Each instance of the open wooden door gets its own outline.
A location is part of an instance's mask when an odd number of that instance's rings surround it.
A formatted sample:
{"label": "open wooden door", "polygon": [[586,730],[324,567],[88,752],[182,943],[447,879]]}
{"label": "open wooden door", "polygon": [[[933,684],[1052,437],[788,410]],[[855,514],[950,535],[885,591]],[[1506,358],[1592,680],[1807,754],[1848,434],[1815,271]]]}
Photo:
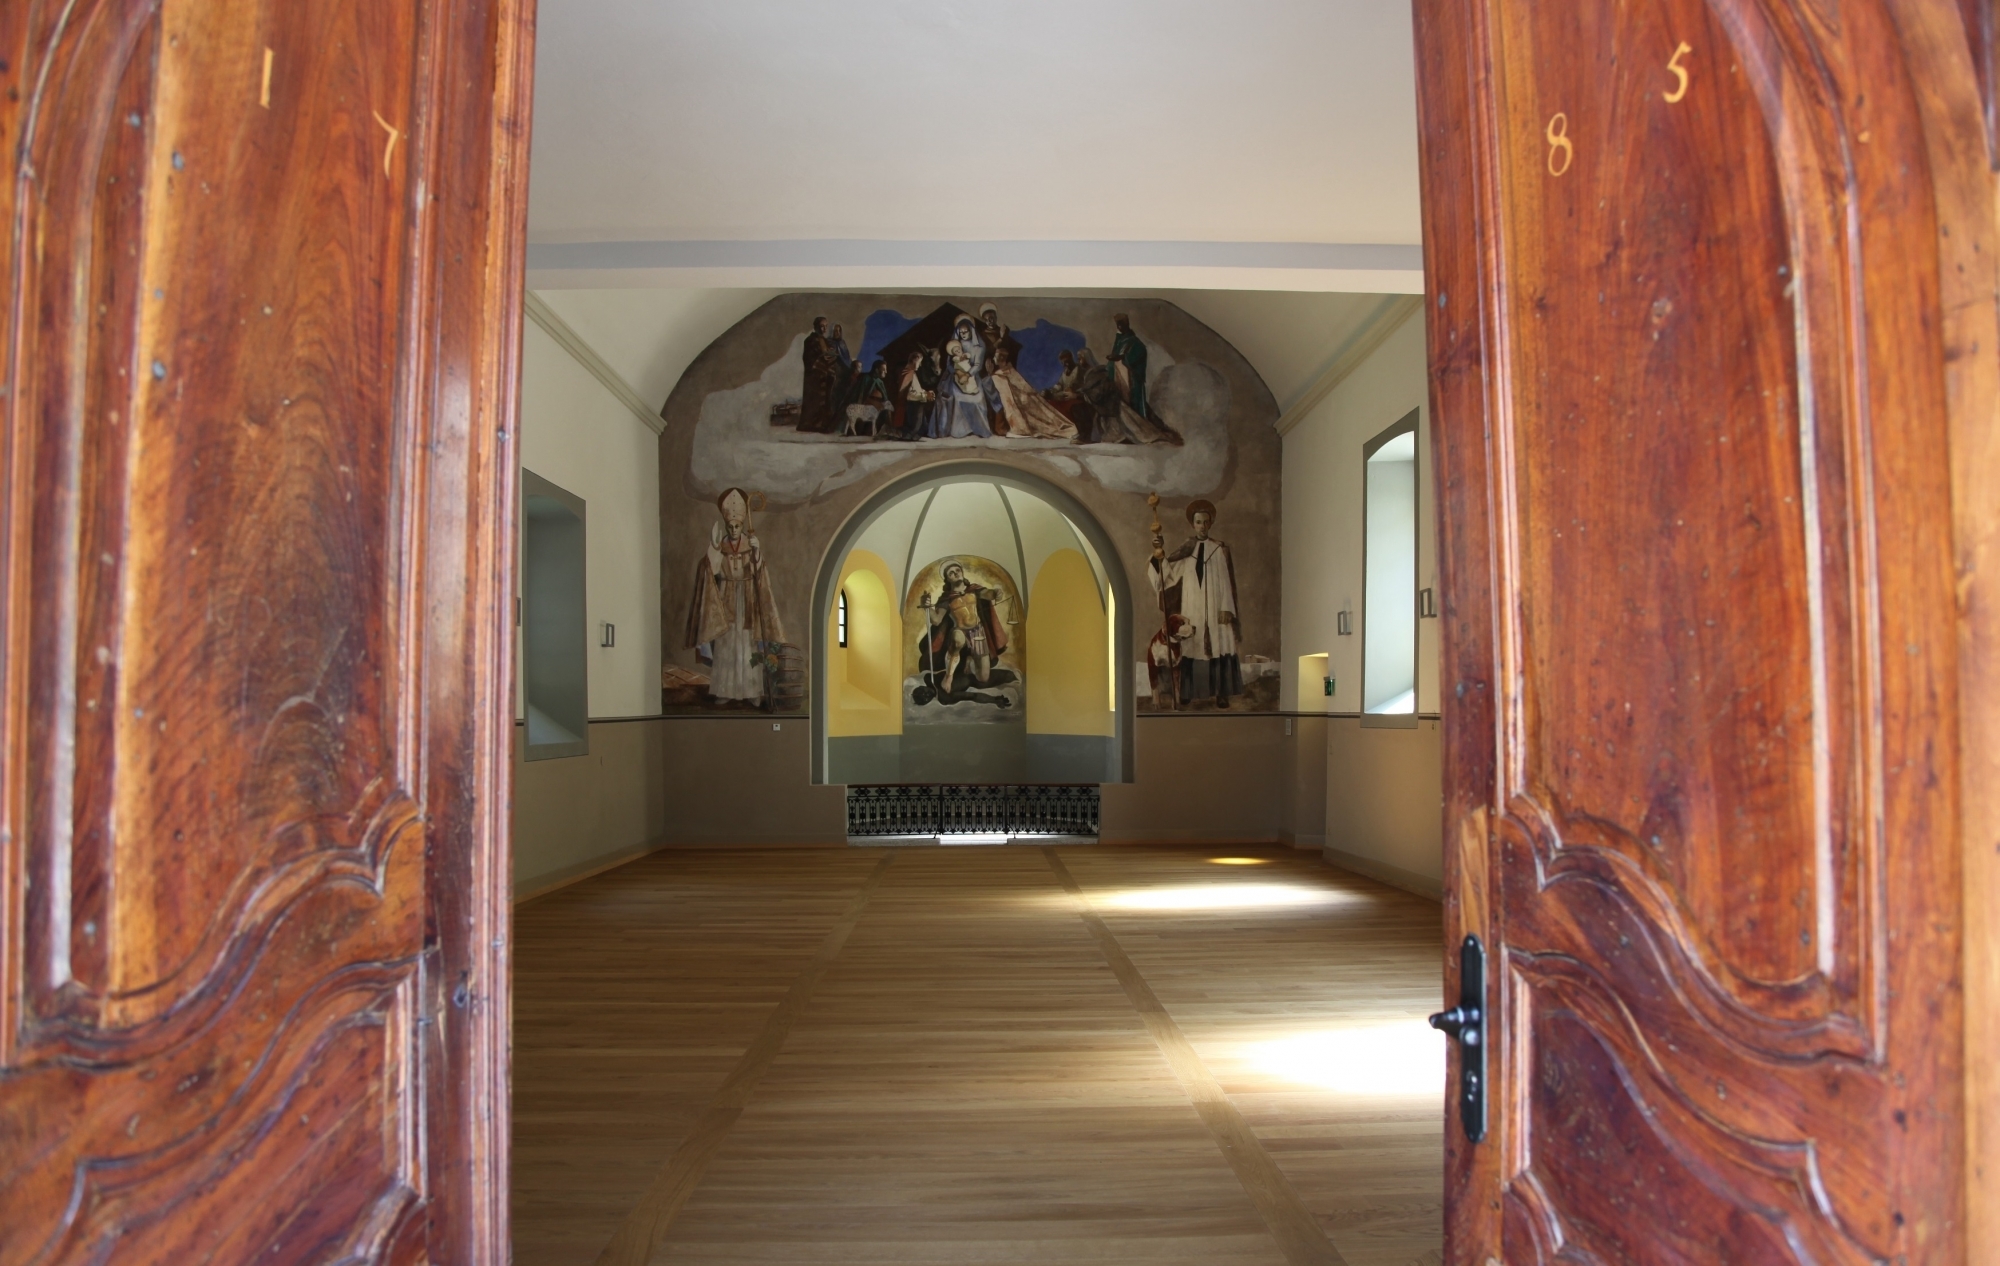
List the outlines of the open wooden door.
{"label": "open wooden door", "polygon": [[0,272],[0,490],[0,1212],[0,1262],[505,1262],[509,561],[530,48],[529,0],[16,0],[0,6],[0,131],[9,161]]}
{"label": "open wooden door", "polygon": [[1967,1108],[1966,1077],[1962,894],[1996,835],[1961,852],[1969,822],[1992,824],[1992,744],[1992,639],[1992,529],[2000,499],[1994,464],[1995,226],[1979,73],[1985,46],[1952,0],[1419,0],[1417,12],[1433,398],[1443,543],[1450,999],[1458,1002],[1462,938],[1483,951],[1482,1043],[1455,1049],[1452,1088],[1480,1073],[1484,1107],[1449,1124],[1449,1260],[1455,1263],[1937,1263],[1966,1261]]}

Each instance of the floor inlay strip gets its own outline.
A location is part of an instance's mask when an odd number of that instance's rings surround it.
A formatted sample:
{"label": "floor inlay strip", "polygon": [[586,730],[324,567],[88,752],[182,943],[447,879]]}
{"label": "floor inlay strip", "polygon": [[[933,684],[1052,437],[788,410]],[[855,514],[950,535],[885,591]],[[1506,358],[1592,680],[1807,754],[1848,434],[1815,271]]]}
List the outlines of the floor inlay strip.
{"label": "floor inlay strip", "polygon": [[1345,1262],[1310,1211],[1158,998],[1053,847],[1042,847],[1042,853],[1062,886],[1070,894],[1079,914],[1141,1019],[1287,1259],[1294,1266],[1345,1266]]}
{"label": "floor inlay strip", "polygon": [[701,1180],[709,1164],[748,1103],[757,1084],[781,1050],[793,1026],[854,929],[897,854],[884,855],[739,1060],[686,1137],[626,1217],[597,1260],[597,1266],[647,1266],[662,1238]]}

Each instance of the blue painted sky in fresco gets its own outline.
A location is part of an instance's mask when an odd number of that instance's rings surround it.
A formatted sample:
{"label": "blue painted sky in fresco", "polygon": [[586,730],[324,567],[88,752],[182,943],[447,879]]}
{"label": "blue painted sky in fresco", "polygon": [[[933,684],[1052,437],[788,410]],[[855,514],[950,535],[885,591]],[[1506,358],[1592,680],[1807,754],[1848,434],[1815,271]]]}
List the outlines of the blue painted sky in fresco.
{"label": "blue painted sky in fresco", "polygon": [[[1038,318],[1033,327],[1011,330],[1022,349],[1017,369],[1038,390],[1054,385],[1063,371],[1058,357],[1062,350],[1076,351],[1086,346],[1086,337],[1079,331]],[[885,347],[922,320],[922,316],[908,317],[892,309],[877,309],[867,318],[858,357],[863,363],[871,365]]]}
{"label": "blue painted sky in fresco", "polygon": [[[907,317],[891,309],[877,309],[867,319],[858,358],[863,364],[872,366],[874,360],[881,355],[882,349],[919,322],[923,317]],[[898,367],[891,366],[890,373],[895,373]]]}

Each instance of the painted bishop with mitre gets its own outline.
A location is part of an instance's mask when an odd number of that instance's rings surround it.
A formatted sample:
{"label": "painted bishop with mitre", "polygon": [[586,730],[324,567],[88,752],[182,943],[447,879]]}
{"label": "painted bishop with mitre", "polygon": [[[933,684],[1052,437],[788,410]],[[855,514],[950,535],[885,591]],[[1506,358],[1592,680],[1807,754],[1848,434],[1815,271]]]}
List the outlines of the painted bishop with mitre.
{"label": "painted bishop with mitre", "polygon": [[784,639],[760,545],[750,521],[749,497],[742,489],[728,488],[716,499],[720,518],[712,527],[709,547],[697,562],[685,642],[711,670],[710,697],[717,701],[764,701],[769,689],[763,661],[770,648]]}

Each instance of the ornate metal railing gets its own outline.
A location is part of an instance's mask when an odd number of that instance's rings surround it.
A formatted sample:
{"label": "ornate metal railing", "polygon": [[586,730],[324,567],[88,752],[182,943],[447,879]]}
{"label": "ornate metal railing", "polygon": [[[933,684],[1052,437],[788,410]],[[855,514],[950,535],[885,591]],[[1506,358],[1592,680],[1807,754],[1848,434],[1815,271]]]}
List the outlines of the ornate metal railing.
{"label": "ornate metal railing", "polygon": [[847,788],[847,832],[850,837],[993,835],[1020,836],[1097,836],[1099,828],[1100,788],[1096,785],[973,785],[897,784],[889,785],[852,785]]}

